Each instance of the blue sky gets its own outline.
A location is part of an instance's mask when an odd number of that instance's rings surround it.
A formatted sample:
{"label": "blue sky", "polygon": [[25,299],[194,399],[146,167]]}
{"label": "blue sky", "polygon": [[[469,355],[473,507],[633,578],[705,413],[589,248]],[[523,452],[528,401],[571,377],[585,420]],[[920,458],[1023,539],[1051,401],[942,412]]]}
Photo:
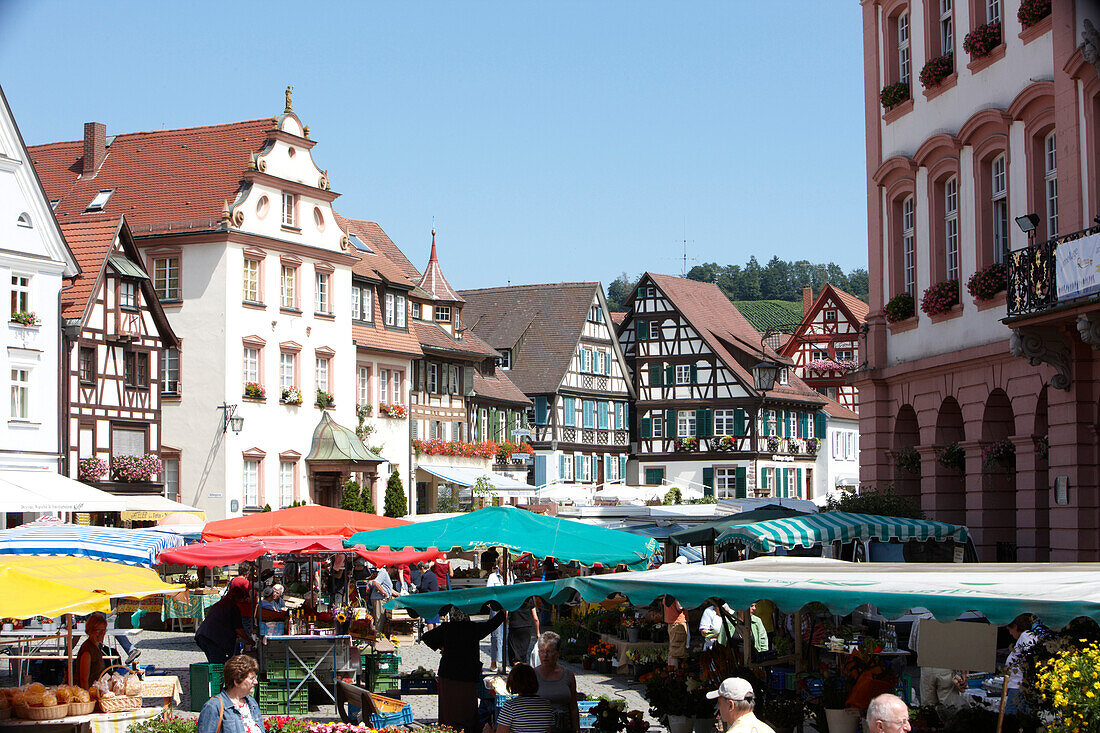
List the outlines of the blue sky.
{"label": "blue sky", "polygon": [[68,2],[0,0],[0,80],[28,144],[81,138],[84,121],[106,122],[108,134],[270,117],[282,110],[285,85],[294,85],[294,109],[311,128],[316,162],[328,170],[341,214],[377,220],[419,268],[427,260],[433,215],[444,273],[456,288],[598,279],[606,283],[623,272],[679,272],[683,238],[696,262],[742,263],[750,257],[837,261],[846,270],[867,265],[860,5],[855,0],[742,2],[395,2]]}

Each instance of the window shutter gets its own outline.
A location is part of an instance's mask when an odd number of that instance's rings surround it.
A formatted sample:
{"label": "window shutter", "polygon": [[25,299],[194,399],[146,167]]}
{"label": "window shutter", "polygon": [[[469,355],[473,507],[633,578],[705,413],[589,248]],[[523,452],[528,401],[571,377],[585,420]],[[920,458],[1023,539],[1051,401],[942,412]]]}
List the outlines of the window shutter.
{"label": "window shutter", "polygon": [[612,462],[615,459],[609,454],[604,454],[604,480],[605,482],[609,480],[611,474],[611,470]]}
{"label": "window shutter", "polygon": [[565,480],[566,474],[566,456],[563,454],[559,456],[559,479]]}
{"label": "window shutter", "polygon": [[538,486],[543,486],[547,483],[546,472],[546,455],[536,455],[534,459],[535,485]]}
{"label": "window shutter", "polygon": [[536,425],[544,425],[548,424],[548,405],[547,398],[541,396],[535,398]]}
{"label": "window shutter", "polygon": [[743,466],[738,466],[735,470],[735,494],[736,498],[747,498],[747,468]]}
{"label": "window shutter", "polygon": [[618,460],[619,460],[620,473],[620,477],[625,483],[626,475],[627,456],[620,456]]}
{"label": "window shutter", "polygon": [[611,374],[611,363],[612,359],[613,351],[610,351],[604,354],[604,371],[605,375],[610,376]]}
{"label": "window shutter", "polygon": [[735,408],[734,415],[734,436],[744,436],[745,432],[746,412],[741,408]]}
{"label": "window shutter", "polygon": [[464,388],[464,395],[468,397],[474,396],[474,367],[470,366],[465,366],[463,369],[462,383]]}
{"label": "window shutter", "polygon": [[780,437],[789,437],[788,430],[787,411],[783,410],[779,410],[779,418],[780,426],[779,433]]}
{"label": "window shutter", "polygon": [[798,422],[799,438],[805,438],[808,436],[808,417],[807,413],[799,413]]}
{"label": "window shutter", "polygon": [[447,364],[441,364],[441,387],[439,391],[440,394],[449,394],[450,390],[450,379],[451,367]]}
{"label": "window shutter", "polygon": [[648,417],[642,417],[640,423],[640,428],[641,438],[645,439],[651,437],[651,419]]}
{"label": "window shutter", "polygon": [[672,438],[677,438],[677,410],[666,410],[665,437]]}
{"label": "window shutter", "polygon": [[762,490],[767,490],[767,468],[761,466],[760,471],[760,484],[759,488]]}
{"label": "window shutter", "polygon": [[796,468],[796,480],[795,497],[799,497],[799,498],[803,496],[803,468]]}
{"label": "window shutter", "polygon": [[788,473],[789,469],[785,468],[781,468],[781,477],[780,484],[778,488],[778,496],[785,498],[788,498]]}
{"label": "window shutter", "polygon": [[706,437],[712,437],[714,432],[713,429],[713,410],[710,408],[705,409],[705,413]]}
{"label": "window shutter", "polygon": [[498,442],[504,439],[499,435],[500,429],[498,414],[498,409],[492,408],[489,412],[490,433],[493,440]]}
{"label": "window shutter", "polygon": [[654,363],[649,366],[650,374],[650,386],[662,386],[662,364]]}
{"label": "window shutter", "polygon": [[635,320],[636,336],[637,340],[647,340],[649,337],[649,322],[644,320]]}
{"label": "window shutter", "polygon": [[593,402],[590,400],[582,400],[582,416],[583,422],[582,424],[584,428],[593,428]]}
{"label": "window shutter", "polygon": [[574,458],[574,477],[575,481],[579,482],[583,481],[584,469],[584,463],[585,457],[581,455],[576,455]]}
{"label": "window shutter", "polygon": [[698,372],[696,364],[690,364],[690,384],[698,384]]}
{"label": "window shutter", "polygon": [[695,419],[696,437],[701,438],[707,437],[705,432],[706,426],[705,422],[706,418],[705,413],[706,413],[705,409],[697,409],[695,412]]}
{"label": "window shutter", "polygon": [[815,436],[820,439],[824,440],[827,435],[827,414],[822,411],[815,414]]}
{"label": "window shutter", "polygon": [[417,370],[416,370],[418,386],[419,391],[425,391],[426,381],[426,361],[420,360],[417,364]]}
{"label": "window shutter", "polygon": [[599,483],[599,466],[600,460],[598,455],[593,455],[591,458],[591,479],[593,483]]}
{"label": "window shutter", "polygon": [[668,385],[676,385],[675,372],[675,365],[671,364],[667,364],[665,367],[665,383]]}
{"label": "window shutter", "polygon": [[703,473],[704,497],[714,497],[714,471],[713,467],[703,467]]}
{"label": "window shutter", "polygon": [[565,397],[562,399],[563,411],[563,425],[569,427],[575,427],[575,407],[574,398],[570,397]]}

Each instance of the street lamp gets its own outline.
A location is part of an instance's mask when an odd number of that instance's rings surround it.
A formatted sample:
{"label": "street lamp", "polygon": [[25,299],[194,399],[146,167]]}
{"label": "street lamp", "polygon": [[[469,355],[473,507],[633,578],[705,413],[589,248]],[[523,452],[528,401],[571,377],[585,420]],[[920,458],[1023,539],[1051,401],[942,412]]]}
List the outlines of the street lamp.
{"label": "street lamp", "polygon": [[1014,218],[1021,231],[1028,235],[1029,239],[1034,236],[1038,225],[1040,221],[1039,215],[1034,213],[1031,213]]}
{"label": "street lamp", "polygon": [[762,361],[751,368],[755,389],[762,394],[772,390],[779,373],[780,365],[772,362]]}
{"label": "street lamp", "polygon": [[223,434],[232,429],[235,434],[239,434],[243,429],[244,417],[236,415],[237,405],[231,405],[225,403],[217,408],[223,411]]}

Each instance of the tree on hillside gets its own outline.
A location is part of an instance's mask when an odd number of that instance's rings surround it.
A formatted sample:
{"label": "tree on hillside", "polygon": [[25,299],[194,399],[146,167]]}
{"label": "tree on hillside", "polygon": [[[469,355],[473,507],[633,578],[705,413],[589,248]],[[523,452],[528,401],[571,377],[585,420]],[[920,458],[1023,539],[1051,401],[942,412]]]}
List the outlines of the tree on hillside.
{"label": "tree on hillside", "polygon": [[613,311],[625,311],[626,307],[625,302],[640,276],[631,278],[626,272],[624,272],[609,284],[606,291],[606,295],[609,308]]}
{"label": "tree on hillside", "polygon": [[846,274],[836,263],[815,263],[808,260],[785,261],[776,256],[762,266],[753,256],[744,266],[707,263],[693,267],[686,277],[697,281],[714,283],[733,301],[779,300],[798,303],[802,298],[803,288],[811,287],[815,298],[827,282],[866,301],[869,283],[866,268],[857,268]]}
{"label": "tree on hillside", "polygon": [[407,504],[399,472],[395,469],[388,479],[384,502],[384,515],[388,517],[399,518],[405,516],[408,512]]}

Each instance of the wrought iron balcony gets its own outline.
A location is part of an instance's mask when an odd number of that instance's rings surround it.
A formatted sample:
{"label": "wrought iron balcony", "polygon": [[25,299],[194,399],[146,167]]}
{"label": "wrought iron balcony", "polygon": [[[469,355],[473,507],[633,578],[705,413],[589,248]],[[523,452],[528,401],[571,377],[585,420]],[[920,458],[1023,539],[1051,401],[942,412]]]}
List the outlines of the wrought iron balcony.
{"label": "wrought iron balcony", "polygon": [[1012,317],[1032,315],[1046,311],[1059,304],[1057,284],[1057,250],[1059,245],[1100,232],[1100,225],[1098,225],[1032,245],[1010,253],[1007,295],[1007,316]]}

